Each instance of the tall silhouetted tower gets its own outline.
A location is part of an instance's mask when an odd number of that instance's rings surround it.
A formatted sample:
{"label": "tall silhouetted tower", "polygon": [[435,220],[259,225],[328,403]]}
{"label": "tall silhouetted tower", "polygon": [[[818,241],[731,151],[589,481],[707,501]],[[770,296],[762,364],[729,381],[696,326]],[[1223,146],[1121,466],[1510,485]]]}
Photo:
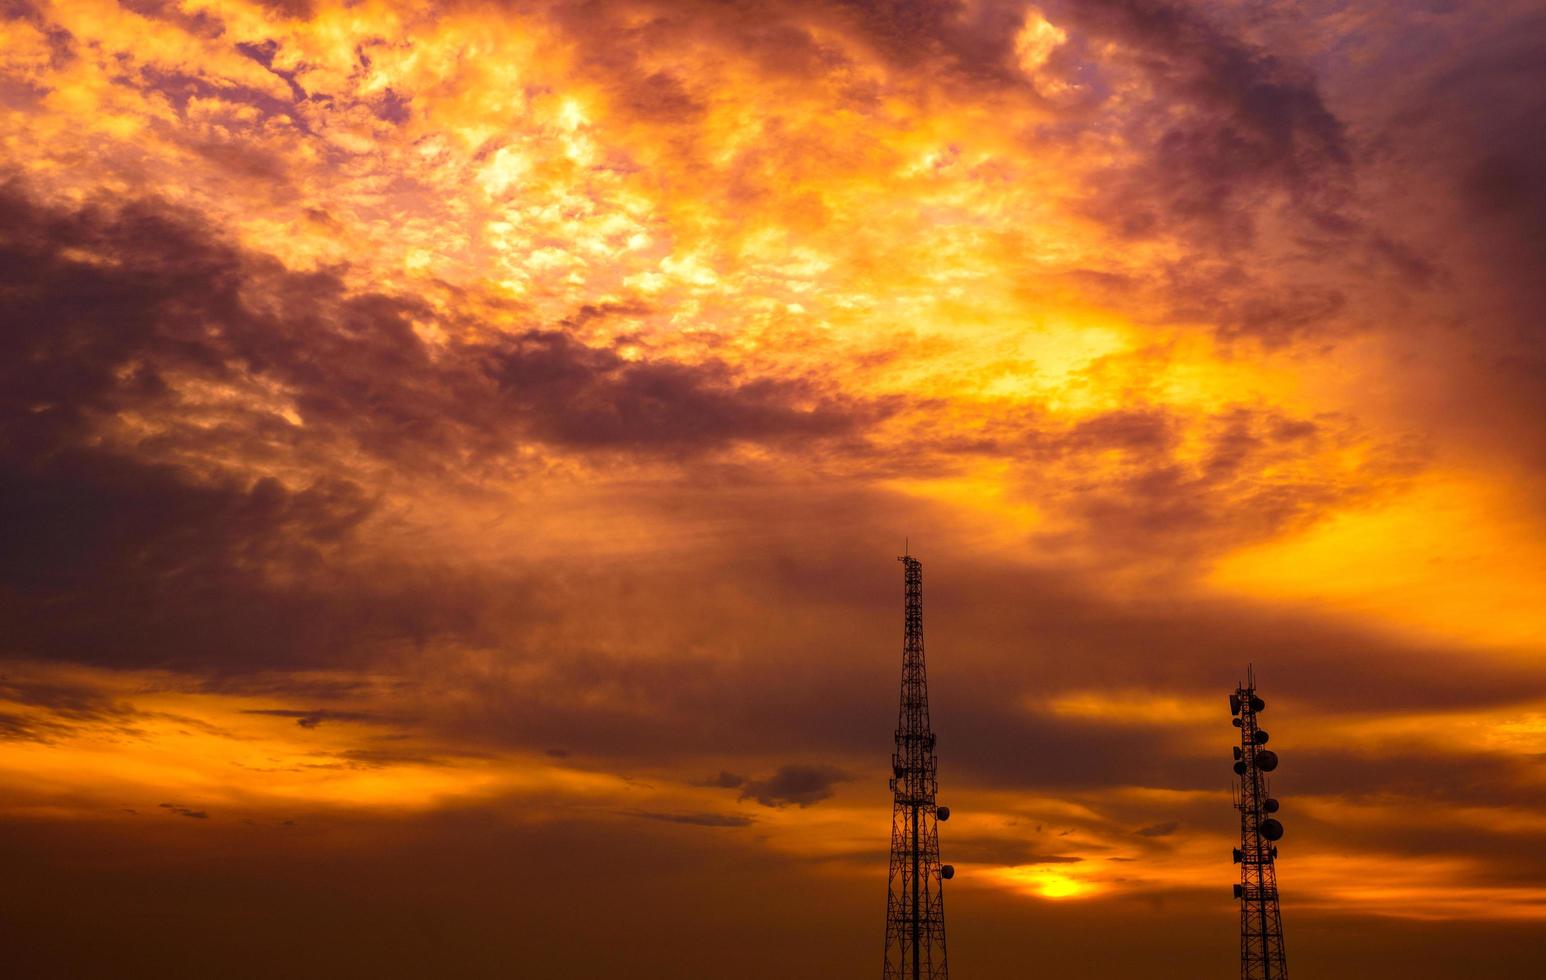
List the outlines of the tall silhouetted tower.
{"label": "tall silhouetted tower", "polygon": [[1256,693],[1253,671],[1248,672],[1248,681],[1228,697],[1234,725],[1240,729],[1241,743],[1234,750],[1234,770],[1240,781],[1235,803],[1241,818],[1241,845],[1234,852],[1234,860],[1241,865],[1241,881],[1233,889],[1241,904],[1241,980],[1286,980],[1286,964],[1275,870],[1276,843],[1283,835],[1283,826],[1274,815],[1279,809],[1279,802],[1270,796],[1266,776],[1278,766],[1277,753],[1265,747],[1270,737],[1258,724],[1258,715],[1266,706]]}
{"label": "tall silhouetted tower", "polygon": [[905,620],[900,703],[891,785],[894,795],[884,975],[885,980],[945,980],[948,976],[943,907],[942,880],[953,877],[953,867],[940,864],[936,821],[948,820],[949,808],[936,806],[936,776],[935,737],[930,727],[922,620],[922,564],[910,555],[900,558],[905,570]]}

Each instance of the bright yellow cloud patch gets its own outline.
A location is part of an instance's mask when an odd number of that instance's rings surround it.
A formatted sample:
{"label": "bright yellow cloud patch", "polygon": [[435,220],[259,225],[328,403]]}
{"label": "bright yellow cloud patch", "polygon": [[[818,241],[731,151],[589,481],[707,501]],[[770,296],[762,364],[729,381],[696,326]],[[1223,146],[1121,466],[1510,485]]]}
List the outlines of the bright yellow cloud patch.
{"label": "bright yellow cloud patch", "polygon": [[1343,512],[1303,534],[1233,554],[1219,563],[1209,578],[1215,588],[1265,601],[1313,604],[1318,610],[1372,624],[1418,640],[1452,642],[1498,650],[1539,651],[1546,642],[1546,548],[1539,524],[1521,513],[1521,502],[1497,484],[1480,482],[1475,476],[1455,473],[1424,483],[1403,496],[1380,505]]}

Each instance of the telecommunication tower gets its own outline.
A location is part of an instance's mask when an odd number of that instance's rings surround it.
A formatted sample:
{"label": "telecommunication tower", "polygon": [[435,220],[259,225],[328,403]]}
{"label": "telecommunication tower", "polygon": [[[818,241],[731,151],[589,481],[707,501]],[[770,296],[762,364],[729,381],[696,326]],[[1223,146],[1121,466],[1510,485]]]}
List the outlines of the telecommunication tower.
{"label": "telecommunication tower", "polygon": [[922,563],[904,554],[905,608],[903,656],[899,715],[890,785],[894,797],[886,928],[885,980],[948,980],[942,882],[953,877],[954,868],[940,863],[937,822],[948,820],[950,809],[937,805],[935,738],[930,726],[922,622]]}
{"label": "telecommunication tower", "polygon": [[1241,866],[1241,881],[1233,887],[1235,896],[1240,902],[1241,980],[1286,980],[1286,964],[1275,869],[1276,843],[1283,835],[1283,826],[1275,815],[1280,803],[1270,796],[1266,775],[1278,767],[1277,753],[1265,747],[1269,740],[1268,732],[1258,726],[1258,715],[1267,705],[1257,694],[1253,671],[1248,671],[1248,681],[1228,697],[1234,724],[1240,731],[1240,745],[1234,748],[1234,770],[1239,780],[1234,802],[1241,819],[1241,844],[1233,853],[1234,861]]}

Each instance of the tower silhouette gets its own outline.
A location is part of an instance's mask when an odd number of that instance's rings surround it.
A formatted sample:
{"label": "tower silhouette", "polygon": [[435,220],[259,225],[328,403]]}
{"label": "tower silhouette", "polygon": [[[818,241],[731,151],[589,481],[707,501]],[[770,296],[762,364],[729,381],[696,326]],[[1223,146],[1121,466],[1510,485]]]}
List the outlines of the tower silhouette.
{"label": "tower silhouette", "polygon": [[944,922],[942,881],[953,877],[953,867],[940,864],[937,822],[949,819],[949,808],[937,806],[935,738],[930,726],[922,621],[922,564],[908,554],[898,559],[904,564],[905,602],[903,658],[899,715],[890,785],[894,798],[886,929],[885,980],[946,980],[948,976]]}
{"label": "tower silhouette", "polygon": [[1228,697],[1234,725],[1240,729],[1240,745],[1234,748],[1234,771],[1240,779],[1234,801],[1241,819],[1241,844],[1234,852],[1234,859],[1241,867],[1241,881],[1233,887],[1235,896],[1240,902],[1241,980],[1286,980],[1286,964],[1275,869],[1276,843],[1283,835],[1283,826],[1274,815],[1279,809],[1279,802],[1270,796],[1266,775],[1278,767],[1277,753],[1264,747],[1269,740],[1268,733],[1258,725],[1258,714],[1266,708],[1265,702],[1257,696],[1253,669],[1246,683]]}

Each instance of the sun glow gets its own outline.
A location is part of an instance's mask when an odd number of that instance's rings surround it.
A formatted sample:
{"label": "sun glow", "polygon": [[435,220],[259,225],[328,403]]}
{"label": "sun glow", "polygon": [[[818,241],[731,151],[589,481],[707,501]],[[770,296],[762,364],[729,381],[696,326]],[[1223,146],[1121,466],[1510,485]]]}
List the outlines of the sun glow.
{"label": "sun glow", "polygon": [[1062,871],[1039,865],[1031,865],[995,869],[990,872],[998,881],[1019,892],[1047,899],[1060,900],[1089,898],[1099,893],[1100,889],[1091,882]]}

